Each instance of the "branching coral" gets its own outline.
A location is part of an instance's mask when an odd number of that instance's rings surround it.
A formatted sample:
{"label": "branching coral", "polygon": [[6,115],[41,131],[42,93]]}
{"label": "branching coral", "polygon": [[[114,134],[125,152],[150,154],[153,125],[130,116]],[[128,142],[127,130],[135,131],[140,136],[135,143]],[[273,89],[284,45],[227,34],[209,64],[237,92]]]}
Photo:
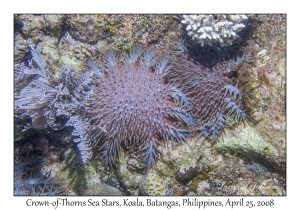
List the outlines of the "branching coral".
{"label": "branching coral", "polygon": [[246,26],[242,22],[247,20],[249,18],[245,15],[220,15],[216,17],[212,15],[184,15],[184,20],[180,21],[184,24],[187,24],[186,30],[188,31],[188,35],[197,40],[203,46],[207,44],[210,46],[215,43],[219,43],[222,47],[232,45],[232,42],[238,37],[237,33],[242,30]]}

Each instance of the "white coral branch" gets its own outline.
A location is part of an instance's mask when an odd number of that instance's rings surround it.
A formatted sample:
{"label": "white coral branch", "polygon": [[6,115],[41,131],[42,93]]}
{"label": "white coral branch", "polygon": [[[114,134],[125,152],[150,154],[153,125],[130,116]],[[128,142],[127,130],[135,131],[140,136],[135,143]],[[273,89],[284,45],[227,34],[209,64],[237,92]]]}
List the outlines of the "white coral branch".
{"label": "white coral branch", "polygon": [[215,43],[219,43],[222,47],[232,45],[232,42],[238,37],[237,33],[242,30],[245,26],[243,22],[249,18],[245,15],[230,15],[222,16],[221,20],[214,19],[214,15],[183,15],[184,19],[180,22],[187,25],[186,29],[188,33],[187,34],[198,41],[202,46],[206,45],[210,46]]}

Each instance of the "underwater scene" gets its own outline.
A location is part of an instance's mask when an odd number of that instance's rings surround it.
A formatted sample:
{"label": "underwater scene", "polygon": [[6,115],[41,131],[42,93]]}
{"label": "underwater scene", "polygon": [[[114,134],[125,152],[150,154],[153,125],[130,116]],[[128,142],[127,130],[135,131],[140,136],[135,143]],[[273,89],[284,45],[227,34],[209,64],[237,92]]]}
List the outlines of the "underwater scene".
{"label": "underwater scene", "polygon": [[224,196],[255,195],[286,196],[286,14],[89,14],[14,14],[14,196],[52,195],[135,196],[145,195],[184,196]]}

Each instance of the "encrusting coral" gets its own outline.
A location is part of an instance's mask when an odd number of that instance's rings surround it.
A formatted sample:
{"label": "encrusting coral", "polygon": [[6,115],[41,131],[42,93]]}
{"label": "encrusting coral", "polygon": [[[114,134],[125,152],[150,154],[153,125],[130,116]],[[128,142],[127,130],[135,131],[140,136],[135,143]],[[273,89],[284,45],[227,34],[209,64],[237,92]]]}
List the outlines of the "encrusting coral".
{"label": "encrusting coral", "polygon": [[262,157],[269,162],[276,168],[280,167],[285,168],[281,165],[282,160],[276,148],[261,137],[257,131],[249,126],[246,126],[242,131],[238,133],[238,136],[229,137],[225,136],[224,138],[220,138],[216,145],[215,145],[217,149],[226,151],[230,151],[244,155],[248,156],[249,154],[254,157]]}
{"label": "encrusting coral", "polygon": [[155,170],[150,170],[146,176],[146,177],[141,183],[141,194],[146,195],[156,196],[165,195],[171,195],[172,193],[172,192],[168,187],[168,182],[160,177]]}

